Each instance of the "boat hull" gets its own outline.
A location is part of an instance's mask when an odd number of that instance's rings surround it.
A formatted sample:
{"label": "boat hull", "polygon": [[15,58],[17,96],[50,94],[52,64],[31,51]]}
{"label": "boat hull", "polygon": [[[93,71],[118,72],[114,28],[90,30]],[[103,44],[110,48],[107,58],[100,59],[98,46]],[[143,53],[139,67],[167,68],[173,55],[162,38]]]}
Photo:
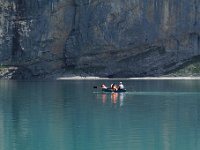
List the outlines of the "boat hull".
{"label": "boat hull", "polygon": [[126,89],[120,89],[116,90],[116,91],[110,88],[106,88],[108,89],[102,89],[103,92],[116,92],[117,93],[122,92],[126,92]]}

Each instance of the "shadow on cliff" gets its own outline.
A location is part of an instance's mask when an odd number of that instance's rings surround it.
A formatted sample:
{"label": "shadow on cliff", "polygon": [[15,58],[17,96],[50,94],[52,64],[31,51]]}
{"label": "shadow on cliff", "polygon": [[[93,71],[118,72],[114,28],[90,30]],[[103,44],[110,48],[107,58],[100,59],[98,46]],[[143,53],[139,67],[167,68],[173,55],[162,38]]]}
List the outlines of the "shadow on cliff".
{"label": "shadow on cliff", "polygon": [[33,78],[33,75],[31,70],[26,68],[20,67],[16,69],[13,73],[11,79],[18,80],[22,80],[20,79],[24,80],[28,80]]}

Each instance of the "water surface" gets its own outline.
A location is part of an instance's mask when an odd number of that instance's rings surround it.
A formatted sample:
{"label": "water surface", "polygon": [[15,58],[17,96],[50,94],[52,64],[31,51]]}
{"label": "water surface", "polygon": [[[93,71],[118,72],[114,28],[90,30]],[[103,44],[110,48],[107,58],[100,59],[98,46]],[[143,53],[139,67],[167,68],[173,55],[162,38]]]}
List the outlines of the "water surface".
{"label": "water surface", "polygon": [[131,150],[135,149],[140,150],[195,150],[200,149],[200,81],[181,80],[177,81],[147,81],[141,81],[127,80],[123,81],[127,89],[127,93],[101,93],[98,88],[94,90],[93,86],[99,86],[102,82],[108,85],[112,82],[118,83],[120,81],[111,81],[107,80],[103,81],[79,81],[37,81],[33,82],[27,81],[0,81],[0,150],[95,150]]}

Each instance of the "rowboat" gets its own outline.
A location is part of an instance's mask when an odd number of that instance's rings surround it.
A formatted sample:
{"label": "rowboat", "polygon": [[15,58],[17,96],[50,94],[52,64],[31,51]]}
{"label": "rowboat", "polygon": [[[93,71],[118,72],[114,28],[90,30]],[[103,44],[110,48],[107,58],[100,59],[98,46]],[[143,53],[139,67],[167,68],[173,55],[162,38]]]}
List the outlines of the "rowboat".
{"label": "rowboat", "polygon": [[122,92],[126,92],[126,89],[122,89],[114,90],[111,88],[105,88],[107,89],[102,89],[103,92],[118,92],[116,93]]}

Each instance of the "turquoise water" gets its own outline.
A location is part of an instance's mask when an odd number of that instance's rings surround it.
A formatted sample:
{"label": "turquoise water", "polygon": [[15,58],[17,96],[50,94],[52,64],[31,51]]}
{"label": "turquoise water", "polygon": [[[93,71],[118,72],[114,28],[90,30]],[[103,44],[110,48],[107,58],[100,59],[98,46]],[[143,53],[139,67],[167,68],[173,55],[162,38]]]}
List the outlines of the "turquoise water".
{"label": "turquoise water", "polygon": [[110,85],[112,81],[93,81],[38,81],[34,82],[22,81],[0,81],[0,150],[134,150],[195,150],[200,149],[200,81],[141,81],[125,80],[124,83],[127,89],[128,93],[106,93],[101,93],[98,89],[94,89],[93,86],[97,86],[103,83]]}

